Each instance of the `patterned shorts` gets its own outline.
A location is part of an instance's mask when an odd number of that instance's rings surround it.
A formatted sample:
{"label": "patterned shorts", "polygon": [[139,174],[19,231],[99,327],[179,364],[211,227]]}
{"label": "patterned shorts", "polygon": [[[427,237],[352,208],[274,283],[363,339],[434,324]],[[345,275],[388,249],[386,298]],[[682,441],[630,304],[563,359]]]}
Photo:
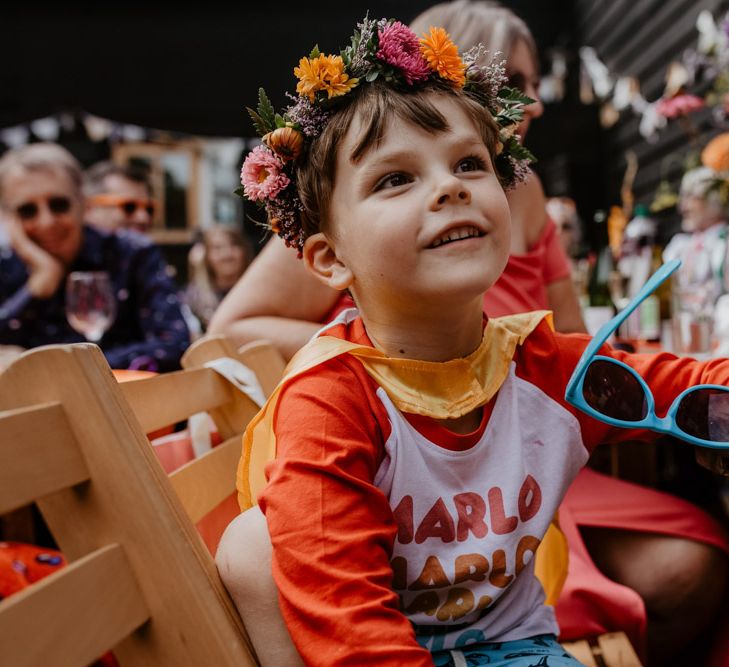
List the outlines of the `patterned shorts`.
{"label": "patterned shorts", "polygon": [[443,650],[432,653],[435,667],[478,667],[485,665],[496,667],[578,667],[582,664],[569,654],[558,642],[553,634],[546,634],[519,640],[466,646],[455,650]]}

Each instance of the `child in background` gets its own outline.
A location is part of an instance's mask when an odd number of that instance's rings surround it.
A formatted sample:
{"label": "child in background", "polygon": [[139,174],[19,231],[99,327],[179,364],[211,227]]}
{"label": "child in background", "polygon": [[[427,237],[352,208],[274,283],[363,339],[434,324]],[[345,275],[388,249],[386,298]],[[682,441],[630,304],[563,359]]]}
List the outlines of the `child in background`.
{"label": "child in background", "polygon": [[[597,444],[636,436],[586,416],[564,401],[565,386],[590,337],[555,334],[546,311],[489,320],[482,315],[483,294],[501,274],[509,253],[509,211],[502,188],[522,176],[526,154],[509,131],[524,97],[498,95],[505,79],[499,66],[478,67],[478,49],[461,57],[443,29],[433,28],[421,41],[400,22],[363,20],[344,56],[323,56],[316,50],[297,67],[299,100],[278,121],[264,95],[254,116],[265,145],[252,151],[241,172],[246,196],[265,204],[272,229],[298,250],[307,266],[326,286],[350,291],[358,308],[345,314],[292,360],[287,377],[249,429],[238,474],[242,508],[257,500],[260,508],[246,511],[227,529],[218,551],[218,565],[264,664],[361,665],[579,665],[556,641],[557,623],[534,571],[534,555],[570,482]],[[601,352],[629,364],[647,381],[661,415],[681,389],[699,382],[728,383],[729,366],[670,357],[629,355],[606,348]],[[268,556],[270,548],[275,586],[271,586]],[[262,466],[275,451],[262,480]]]}
{"label": "child in background", "polygon": [[247,267],[249,255],[247,240],[239,229],[227,224],[217,223],[208,227],[202,232],[200,240],[195,243],[188,254],[189,280],[184,292],[183,299],[199,322],[202,332],[206,331],[209,321],[223,298],[242,275]]}

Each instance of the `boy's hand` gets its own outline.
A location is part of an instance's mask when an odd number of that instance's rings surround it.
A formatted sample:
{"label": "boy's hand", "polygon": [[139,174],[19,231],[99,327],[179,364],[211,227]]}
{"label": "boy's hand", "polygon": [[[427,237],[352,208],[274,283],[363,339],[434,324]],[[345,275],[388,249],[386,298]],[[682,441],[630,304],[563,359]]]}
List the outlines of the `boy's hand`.
{"label": "boy's hand", "polygon": [[2,222],[6,227],[12,248],[27,267],[29,275],[27,286],[33,296],[40,299],[50,298],[58,288],[65,274],[65,268],[63,264],[28,237],[20,222],[9,216],[5,216]]}
{"label": "boy's hand", "polygon": [[700,447],[695,447],[695,456],[698,463],[709,470],[722,476],[729,477],[729,450],[723,450]]}

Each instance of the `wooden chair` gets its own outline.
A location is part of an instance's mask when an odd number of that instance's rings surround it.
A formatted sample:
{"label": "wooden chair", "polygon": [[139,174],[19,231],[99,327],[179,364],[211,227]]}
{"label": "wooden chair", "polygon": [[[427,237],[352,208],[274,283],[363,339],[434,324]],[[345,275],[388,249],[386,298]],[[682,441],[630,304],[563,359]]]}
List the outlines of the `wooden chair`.
{"label": "wooden chair", "polygon": [[572,642],[562,642],[562,646],[567,650],[580,662],[588,667],[641,667],[641,663],[632,645],[624,632],[612,632],[588,639],[584,639]]}
{"label": "wooden chair", "polygon": [[205,395],[222,416],[218,428],[231,439],[256,408],[240,409],[244,399],[213,371],[204,368],[177,376],[174,396],[161,393],[171,388],[165,375],[134,389],[117,383],[98,347],[88,344],[43,347],[23,354],[0,377],[0,514],[35,501],[70,565],[0,603],[0,644],[3,664],[20,667],[50,664],[59,667],[85,666],[111,648],[121,665],[178,666],[212,665],[236,667],[256,664],[253,650],[239,617],[218,576],[215,565],[189,517],[216,498],[217,489],[190,483],[194,472],[232,465],[220,460],[221,456],[237,461],[240,439],[228,448],[217,448],[171,479],[163,472],[144,433],[177,419],[189,407],[180,405],[184,394]]}

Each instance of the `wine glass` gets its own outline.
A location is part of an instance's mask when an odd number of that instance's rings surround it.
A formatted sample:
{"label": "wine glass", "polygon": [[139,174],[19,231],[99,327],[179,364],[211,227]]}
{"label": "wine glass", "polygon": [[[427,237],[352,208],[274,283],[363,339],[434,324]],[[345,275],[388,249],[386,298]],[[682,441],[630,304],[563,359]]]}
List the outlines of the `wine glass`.
{"label": "wine glass", "polygon": [[85,336],[87,340],[94,343],[98,342],[114,321],[116,314],[116,302],[108,273],[101,271],[75,271],[68,275],[66,283],[66,314],[69,324],[79,333]]}

